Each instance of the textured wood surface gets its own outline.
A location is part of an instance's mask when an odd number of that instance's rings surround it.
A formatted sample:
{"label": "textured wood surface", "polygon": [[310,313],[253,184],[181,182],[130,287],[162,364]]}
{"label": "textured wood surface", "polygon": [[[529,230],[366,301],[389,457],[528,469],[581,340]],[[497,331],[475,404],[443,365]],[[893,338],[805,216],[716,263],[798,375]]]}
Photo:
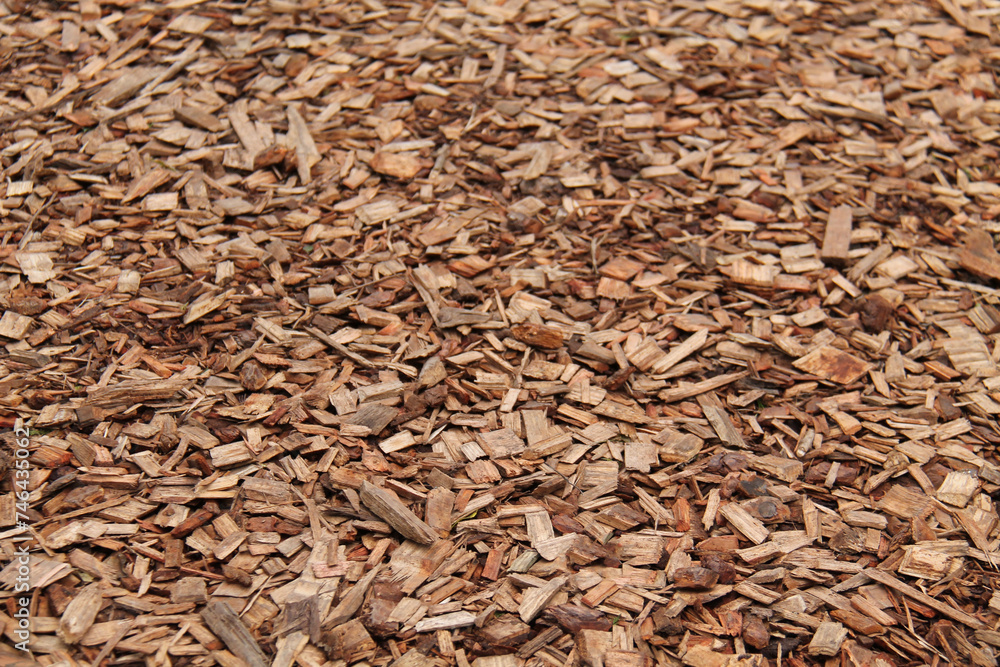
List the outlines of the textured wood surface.
{"label": "textured wood surface", "polygon": [[998,646],[1000,439],[1000,211],[997,10],[994,0],[889,2],[413,0],[167,0],[163,2],[0,0],[0,576],[8,641],[17,638],[22,544],[30,550],[30,653],[39,664],[439,667],[701,667],[993,665]]}

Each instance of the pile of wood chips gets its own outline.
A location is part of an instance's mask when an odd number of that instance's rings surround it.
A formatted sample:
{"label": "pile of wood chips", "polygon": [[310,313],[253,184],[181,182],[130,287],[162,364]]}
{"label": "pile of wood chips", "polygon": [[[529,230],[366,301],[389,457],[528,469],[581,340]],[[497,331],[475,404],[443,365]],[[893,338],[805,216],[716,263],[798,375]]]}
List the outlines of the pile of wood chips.
{"label": "pile of wood chips", "polygon": [[[690,667],[998,665],[1000,532],[992,494],[1000,489],[1000,288],[1000,200],[997,0],[816,2],[809,0],[440,0],[0,0],[0,338],[0,420],[5,453],[0,460],[0,628],[15,642],[18,515],[31,526],[31,656],[5,653],[0,664],[301,667]],[[25,488],[11,475],[15,425],[30,427],[31,475]]]}

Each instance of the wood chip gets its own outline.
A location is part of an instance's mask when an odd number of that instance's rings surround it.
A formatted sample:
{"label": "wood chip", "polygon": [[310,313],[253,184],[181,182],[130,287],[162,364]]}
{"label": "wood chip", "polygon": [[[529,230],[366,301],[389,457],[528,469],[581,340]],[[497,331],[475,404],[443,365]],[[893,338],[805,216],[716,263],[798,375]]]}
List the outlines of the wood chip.
{"label": "wood chip", "polygon": [[[999,563],[1000,290],[996,7],[989,2],[847,3],[638,3],[456,0],[222,3],[217,0],[51,3],[6,0],[0,25],[0,208],[1,434],[0,539],[29,549],[31,651],[42,663],[420,667],[596,667],[822,665],[992,664],[1000,602],[988,589]],[[21,562],[8,558],[0,571],[4,591],[17,590]],[[19,613],[17,592],[3,613]]]}
{"label": "wood chip", "polygon": [[375,514],[384,520],[391,526],[405,537],[424,544],[429,544],[438,538],[434,530],[414,514],[397,498],[389,492],[374,486],[368,482],[363,482],[359,491],[361,501]]}

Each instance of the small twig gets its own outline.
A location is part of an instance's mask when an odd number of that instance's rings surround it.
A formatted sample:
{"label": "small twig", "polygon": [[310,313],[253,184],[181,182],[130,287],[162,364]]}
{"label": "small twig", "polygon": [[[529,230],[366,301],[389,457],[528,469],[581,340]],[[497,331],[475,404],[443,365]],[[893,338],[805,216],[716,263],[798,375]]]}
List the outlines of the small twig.
{"label": "small twig", "polygon": [[36,212],[33,214],[27,224],[24,232],[18,246],[18,250],[22,250],[27,244],[31,236],[33,225],[44,210],[54,201],[56,194],[54,191]]}
{"label": "small twig", "polygon": [[71,102],[75,102],[89,91],[83,90],[66,97],[53,103],[42,106],[37,108],[19,112],[0,118],[0,127],[38,114],[44,113],[64,104]]}
{"label": "small twig", "polygon": [[545,468],[549,471],[557,474],[565,480],[567,484],[568,484],[578,491],[582,491],[577,485],[558,470],[550,466],[546,463],[543,463],[541,467]]}

